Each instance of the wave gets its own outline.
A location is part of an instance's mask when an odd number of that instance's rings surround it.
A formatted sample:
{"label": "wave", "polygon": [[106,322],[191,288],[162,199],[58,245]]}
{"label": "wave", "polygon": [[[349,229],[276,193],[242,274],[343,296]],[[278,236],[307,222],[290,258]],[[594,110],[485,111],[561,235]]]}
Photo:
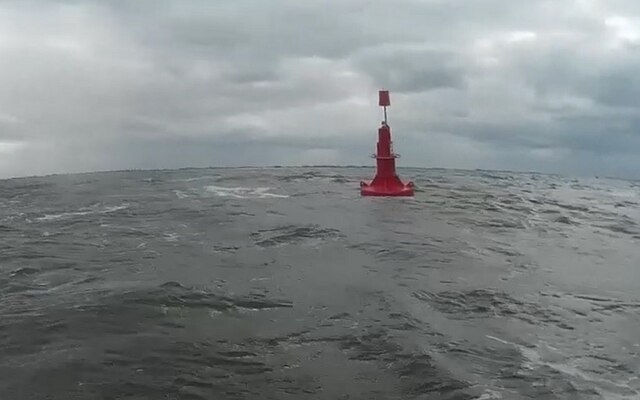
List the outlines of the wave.
{"label": "wave", "polygon": [[36,218],[37,221],[44,221],[42,222],[52,221],[80,216],[95,214],[106,214],[111,213],[129,208],[129,204],[122,204],[117,206],[110,206],[99,209],[83,208],[77,211],[70,212],[66,212],[55,214],[45,214],[44,216]]}
{"label": "wave", "polygon": [[206,190],[220,197],[229,197],[243,199],[248,199],[257,198],[261,199],[268,198],[286,198],[290,197],[289,195],[279,194],[269,192],[270,187],[226,187],[212,185],[204,187]]}

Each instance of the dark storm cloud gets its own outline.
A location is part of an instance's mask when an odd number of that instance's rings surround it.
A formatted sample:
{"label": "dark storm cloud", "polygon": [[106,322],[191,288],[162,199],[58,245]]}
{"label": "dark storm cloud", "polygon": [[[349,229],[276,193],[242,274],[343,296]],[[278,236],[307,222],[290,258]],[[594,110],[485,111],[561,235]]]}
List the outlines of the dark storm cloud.
{"label": "dark storm cloud", "polygon": [[4,176],[81,170],[218,165],[313,163],[369,163],[380,116],[375,93],[381,86],[392,90],[391,120],[403,165],[543,170],[547,171],[637,175],[640,158],[630,156],[640,150],[639,132],[640,84],[640,3],[631,0],[515,1],[484,0],[464,1],[412,0],[373,2],[367,0],[299,1],[294,0],[213,2],[202,0],[178,1],[26,0],[0,3],[0,174]]}

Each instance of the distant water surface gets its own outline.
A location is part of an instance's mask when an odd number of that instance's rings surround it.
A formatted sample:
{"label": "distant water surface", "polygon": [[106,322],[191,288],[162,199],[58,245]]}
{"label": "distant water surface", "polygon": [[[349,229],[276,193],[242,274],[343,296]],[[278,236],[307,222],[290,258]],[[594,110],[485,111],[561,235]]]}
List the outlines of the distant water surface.
{"label": "distant water surface", "polygon": [[277,168],[269,169],[199,169],[101,173],[0,180],[0,400],[141,399],[640,399],[640,184],[613,179],[573,179],[547,175],[478,171],[401,169],[402,178],[414,180],[418,188],[415,199],[360,198],[357,182],[372,177],[370,168]]}

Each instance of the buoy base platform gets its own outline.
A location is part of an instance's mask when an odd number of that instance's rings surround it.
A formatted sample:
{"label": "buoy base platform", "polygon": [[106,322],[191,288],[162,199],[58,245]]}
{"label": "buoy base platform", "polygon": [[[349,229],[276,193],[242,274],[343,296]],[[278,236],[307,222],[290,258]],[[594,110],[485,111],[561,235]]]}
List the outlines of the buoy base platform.
{"label": "buoy base platform", "polygon": [[397,178],[395,179],[388,179],[376,181],[375,180],[370,184],[363,182],[360,183],[362,196],[377,196],[400,197],[409,197],[414,196],[414,184],[411,182],[404,184]]}
{"label": "buoy base platform", "polygon": [[387,182],[367,184],[364,182],[360,182],[360,193],[364,196],[379,196],[381,197],[385,196],[392,197],[410,197],[414,195],[413,185],[412,181],[406,184],[401,183],[399,184],[395,183],[391,184],[387,180]]}

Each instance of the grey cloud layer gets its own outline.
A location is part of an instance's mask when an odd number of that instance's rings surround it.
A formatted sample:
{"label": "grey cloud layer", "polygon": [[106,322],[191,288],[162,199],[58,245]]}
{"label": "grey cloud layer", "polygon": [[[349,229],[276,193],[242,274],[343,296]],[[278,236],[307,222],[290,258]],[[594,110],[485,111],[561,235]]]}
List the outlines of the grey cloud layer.
{"label": "grey cloud layer", "polygon": [[640,3],[633,1],[475,0],[471,1],[413,0],[382,2],[355,0],[301,2],[292,0],[215,2],[207,1],[43,1],[0,1],[0,176],[82,170],[220,165],[314,163],[370,164],[379,116],[375,93],[381,86],[392,90],[391,120],[403,165],[475,168],[530,169],[553,172],[611,174],[636,177],[640,164],[640,90]]}

